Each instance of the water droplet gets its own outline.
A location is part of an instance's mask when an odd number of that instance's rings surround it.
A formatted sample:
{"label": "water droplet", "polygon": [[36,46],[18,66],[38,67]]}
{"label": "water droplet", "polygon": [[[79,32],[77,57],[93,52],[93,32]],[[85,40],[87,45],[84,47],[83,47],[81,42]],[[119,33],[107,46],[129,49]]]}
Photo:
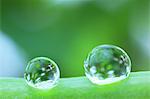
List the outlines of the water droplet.
{"label": "water droplet", "polygon": [[88,79],[92,82],[96,84],[102,85],[103,84],[108,84],[122,80],[128,77],[130,73],[131,69],[131,62],[129,57],[125,51],[118,47],[113,45],[100,45],[102,46],[98,46],[91,51],[88,56],[84,63],[85,73]]}
{"label": "water droplet", "polygon": [[57,83],[60,77],[60,72],[58,67],[56,63],[50,59],[45,57],[40,57],[36,58],[30,61],[27,66],[25,72],[24,77],[26,80],[27,84],[31,86],[32,87],[40,89],[49,89],[55,86]]}

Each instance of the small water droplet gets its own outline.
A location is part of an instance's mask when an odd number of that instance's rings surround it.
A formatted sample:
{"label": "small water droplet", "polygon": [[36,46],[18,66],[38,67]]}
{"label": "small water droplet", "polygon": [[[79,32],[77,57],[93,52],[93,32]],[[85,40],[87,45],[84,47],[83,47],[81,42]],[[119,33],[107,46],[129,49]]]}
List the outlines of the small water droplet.
{"label": "small water droplet", "polygon": [[32,87],[40,89],[49,89],[53,87],[57,84],[58,81],[60,76],[60,72],[58,67],[56,63],[50,59],[45,57],[39,57],[37,58],[36,58],[30,61],[27,66],[25,72],[24,77],[26,80],[27,84],[31,86]]}
{"label": "small water droplet", "polygon": [[84,63],[84,65],[85,73],[88,79],[92,82],[99,85],[104,84],[108,84],[122,80],[128,77],[130,73],[131,69],[131,62],[129,57],[125,51],[118,47],[113,45],[100,45],[102,46],[98,46],[91,51],[88,56]]}

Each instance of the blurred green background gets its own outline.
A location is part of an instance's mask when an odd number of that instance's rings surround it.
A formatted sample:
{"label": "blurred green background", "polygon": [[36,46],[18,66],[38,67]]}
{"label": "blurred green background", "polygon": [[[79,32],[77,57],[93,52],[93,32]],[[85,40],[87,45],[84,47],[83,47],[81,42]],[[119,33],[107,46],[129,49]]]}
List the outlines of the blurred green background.
{"label": "blurred green background", "polygon": [[28,61],[35,57],[40,56],[46,56],[54,60],[58,64],[61,71],[61,77],[66,77],[79,76],[84,75],[83,63],[87,55],[92,49],[94,47],[101,44],[113,44],[121,47],[128,53],[131,58],[132,62],[132,71],[137,71],[150,70],[150,18],[150,11],[149,0],[1,0],[1,12],[0,16],[1,20],[0,31],[0,76],[17,76],[22,77],[26,65]]}

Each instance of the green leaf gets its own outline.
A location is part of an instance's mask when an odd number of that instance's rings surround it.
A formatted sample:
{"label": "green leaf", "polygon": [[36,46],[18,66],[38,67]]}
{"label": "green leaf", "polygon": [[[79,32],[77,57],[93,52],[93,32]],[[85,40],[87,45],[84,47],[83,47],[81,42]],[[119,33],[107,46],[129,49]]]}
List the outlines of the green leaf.
{"label": "green leaf", "polygon": [[0,99],[34,99],[32,98],[41,99],[45,98],[48,99],[150,99],[150,71],[146,71],[148,72],[132,72],[129,78],[126,79],[119,82],[107,85],[95,85],[90,82],[86,77],[63,78],[61,78],[57,86],[49,90],[40,90],[29,87],[26,83],[24,79],[20,78],[0,78]]}

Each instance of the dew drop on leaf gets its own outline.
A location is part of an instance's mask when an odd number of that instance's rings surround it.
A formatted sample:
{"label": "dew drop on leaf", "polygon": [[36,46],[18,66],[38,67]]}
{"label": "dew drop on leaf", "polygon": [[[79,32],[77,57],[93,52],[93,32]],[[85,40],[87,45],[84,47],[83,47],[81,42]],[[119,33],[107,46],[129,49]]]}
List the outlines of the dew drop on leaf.
{"label": "dew drop on leaf", "polygon": [[131,62],[129,57],[125,51],[119,47],[112,45],[101,45],[96,47],[88,54],[88,56],[84,63],[85,74],[90,81],[95,84],[101,85],[106,84],[108,84],[122,80],[128,77],[130,73],[131,69]]}
{"label": "dew drop on leaf", "polygon": [[57,83],[60,77],[60,72],[58,67],[56,63],[50,59],[45,57],[39,57],[32,59],[28,64],[25,71],[24,76],[25,79],[28,85],[35,88],[42,89],[49,89],[55,86]]}

